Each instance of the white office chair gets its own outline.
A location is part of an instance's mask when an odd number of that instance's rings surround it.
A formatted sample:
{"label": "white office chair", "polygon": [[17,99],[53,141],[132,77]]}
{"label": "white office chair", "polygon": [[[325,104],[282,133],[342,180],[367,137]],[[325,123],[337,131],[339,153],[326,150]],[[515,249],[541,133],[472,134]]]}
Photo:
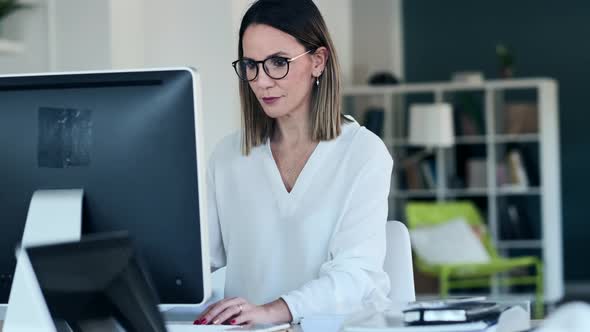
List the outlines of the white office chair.
{"label": "white office chair", "polygon": [[402,223],[398,221],[388,221],[386,225],[387,249],[384,265],[384,269],[391,281],[391,289],[388,297],[393,301],[400,304],[405,304],[409,302],[415,301],[415,293],[413,272],[412,255],[409,232],[406,226]]}

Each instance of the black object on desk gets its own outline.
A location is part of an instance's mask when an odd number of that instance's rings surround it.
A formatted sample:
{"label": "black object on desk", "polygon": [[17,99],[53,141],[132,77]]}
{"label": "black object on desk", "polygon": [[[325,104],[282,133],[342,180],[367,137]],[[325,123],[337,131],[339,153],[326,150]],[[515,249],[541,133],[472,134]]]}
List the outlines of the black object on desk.
{"label": "black object on desk", "polygon": [[103,320],[113,318],[127,331],[156,332],[166,332],[166,326],[157,306],[157,296],[145,268],[133,247],[131,240],[125,233],[97,235],[83,238],[80,242],[73,242],[27,248],[27,252],[49,311],[57,326],[62,321],[67,322],[74,331],[83,331],[83,325],[89,321]]}
{"label": "black object on desk", "polygon": [[500,315],[507,307],[494,302],[482,301],[462,301],[445,303],[444,301],[429,302],[419,303],[403,311],[405,324],[410,325],[433,325],[462,323],[482,321],[492,324],[496,323]]}

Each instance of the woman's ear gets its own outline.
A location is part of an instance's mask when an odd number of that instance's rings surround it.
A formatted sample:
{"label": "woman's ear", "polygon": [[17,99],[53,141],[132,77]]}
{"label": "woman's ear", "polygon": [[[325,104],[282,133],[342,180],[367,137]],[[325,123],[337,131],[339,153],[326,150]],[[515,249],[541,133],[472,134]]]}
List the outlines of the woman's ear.
{"label": "woman's ear", "polygon": [[323,72],[326,66],[329,55],[329,52],[327,48],[322,46],[317,49],[316,50],[312,55],[312,63],[313,61],[312,73],[314,77],[319,77]]}

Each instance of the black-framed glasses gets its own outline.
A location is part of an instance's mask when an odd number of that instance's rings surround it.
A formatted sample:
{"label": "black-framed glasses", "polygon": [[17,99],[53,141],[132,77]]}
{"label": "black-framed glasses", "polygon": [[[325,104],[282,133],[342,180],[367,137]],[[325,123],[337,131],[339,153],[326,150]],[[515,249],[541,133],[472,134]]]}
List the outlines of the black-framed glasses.
{"label": "black-framed glasses", "polygon": [[259,71],[259,64],[262,64],[263,69],[270,78],[278,80],[286,77],[289,71],[289,64],[304,55],[313,51],[309,50],[292,58],[277,56],[272,56],[260,61],[256,61],[248,58],[239,59],[231,63],[236,73],[241,80],[248,81],[253,81],[258,77]]}

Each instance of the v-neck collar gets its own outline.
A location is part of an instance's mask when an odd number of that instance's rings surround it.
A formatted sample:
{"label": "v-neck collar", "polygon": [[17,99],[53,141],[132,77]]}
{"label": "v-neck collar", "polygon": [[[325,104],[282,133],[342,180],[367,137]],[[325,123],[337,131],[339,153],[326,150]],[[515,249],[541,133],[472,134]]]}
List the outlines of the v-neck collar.
{"label": "v-neck collar", "polygon": [[262,156],[265,172],[269,180],[269,184],[276,200],[280,213],[284,216],[289,216],[294,214],[299,203],[308,190],[313,181],[314,176],[318,173],[330,152],[339,141],[353,129],[359,127],[358,123],[351,117],[347,116],[352,122],[343,125],[340,136],[330,141],[320,141],[306,162],[295,183],[290,193],[288,192],[283,182],[280,172],[272,154],[270,143],[270,139],[267,139],[262,149]]}
{"label": "v-neck collar", "polygon": [[264,149],[265,151],[264,160],[271,187],[278,204],[280,210],[283,215],[290,215],[294,213],[298,202],[308,189],[313,179],[314,174],[316,174],[325,156],[325,149],[329,142],[323,141],[319,142],[309,157],[297,178],[290,192],[287,189],[282,178],[277,164],[273,156],[270,144],[270,140],[267,139]]}

